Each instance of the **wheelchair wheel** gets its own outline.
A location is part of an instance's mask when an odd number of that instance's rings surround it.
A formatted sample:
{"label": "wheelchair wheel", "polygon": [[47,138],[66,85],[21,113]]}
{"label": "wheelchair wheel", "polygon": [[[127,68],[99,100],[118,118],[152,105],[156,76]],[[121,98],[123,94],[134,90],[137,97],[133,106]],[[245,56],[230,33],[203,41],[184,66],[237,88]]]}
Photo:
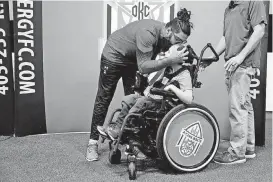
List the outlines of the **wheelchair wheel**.
{"label": "wheelchair wheel", "polygon": [[118,148],[116,152],[115,152],[112,150],[110,150],[109,155],[109,162],[112,164],[120,164],[121,162],[121,152]]}
{"label": "wheelchair wheel", "polygon": [[128,166],[129,180],[135,180],[136,178],[136,166],[135,162],[130,162]]}
{"label": "wheelchair wheel", "polygon": [[157,132],[157,136],[156,140],[157,144],[157,150],[159,157],[177,171],[186,172],[192,172],[199,171],[203,169],[210,163],[214,156],[217,150],[219,144],[220,138],[219,126],[214,116],[206,107],[196,104],[186,105],[188,106],[180,105],[177,106],[167,113],[167,114],[162,120]]}

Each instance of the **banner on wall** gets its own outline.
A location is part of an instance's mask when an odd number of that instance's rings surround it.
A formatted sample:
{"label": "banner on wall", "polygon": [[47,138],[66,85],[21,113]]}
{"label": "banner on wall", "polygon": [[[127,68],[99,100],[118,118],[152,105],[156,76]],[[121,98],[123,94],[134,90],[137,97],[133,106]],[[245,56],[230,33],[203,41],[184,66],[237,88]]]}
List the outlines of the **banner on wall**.
{"label": "banner on wall", "polygon": [[268,52],[271,53],[272,53],[272,11],[269,15],[269,19],[268,23],[269,21],[268,26]]}
{"label": "banner on wall", "polygon": [[174,11],[175,5],[174,1],[166,0],[157,1],[133,0],[130,1],[126,0],[118,0],[114,1],[110,1],[104,2],[104,9],[103,14],[104,18],[103,29],[103,37],[99,39],[98,57],[100,60],[102,50],[109,35],[116,30],[121,28],[129,23],[137,20],[146,19],[152,19],[160,21],[167,23],[174,18]]}
{"label": "banner on wall", "polygon": [[45,113],[44,92],[43,67],[43,57],[42,34],[42,1],[36,1],[22,0],[20,1],[14,1],[13,4],[14,26],[14,41],[15,63],[15,132],[16,136],[22,136],[34,134],[46,133],[46,122]]}
{"label": "banner on wall", "polygon": [[12,35],[13,37],[11,26],[9,14],[9,6],[8,1],[0,1],[0,135],[12,135],[14,132],[14,98],[13,75],[12,58],[11,54],[12,48]]}
{"label": "banner on wall", "polygon": [[[264,37],[262,39],[260,48],[261,52],[260,64],[260,68],[261,69],[257,70],[256,76],[251,82],[251,94],[254,112],[255,124],[255,131],[256,145],[260,146],[264,146],[265,144],[265,122],[266,100],[266,89],[267,61],[268,39],[269,38],[268,34],[268,27],[270,26],[266,26],[266,29]],[[267,18],[269,24],[273,22],[269,22],[269,1],[264,1],[265,6],[267,14]]]}
{"label": "banner on wall", "polygon": [[[272,10],[270,9],[269,19],[268,30],[268,49],[267,60],[273,60],[272,45]],[[272,61],[268,61],[267,64],[267,82],[266,93],[273,93],[273,81],[272,83],[273,77],[273,72],[269,71],[273,66],[273,62]],[[267,102],[266,105],[266,110],[269,111],[273,111],[273,95],[271,94],[267,94],[266,97]],[[272,7],[271,5],[270,8]]]}

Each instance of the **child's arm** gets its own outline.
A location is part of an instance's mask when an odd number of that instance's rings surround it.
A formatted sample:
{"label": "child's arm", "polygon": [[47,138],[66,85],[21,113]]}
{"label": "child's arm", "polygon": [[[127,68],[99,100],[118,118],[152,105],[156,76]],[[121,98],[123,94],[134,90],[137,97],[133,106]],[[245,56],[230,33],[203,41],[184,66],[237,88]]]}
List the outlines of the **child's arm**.
{"label": "child's arm", "polygon": [[184,91],[171,84],[167,86],[164,89],[164,90],[169,91],[170,91],[174,92],[179,99],[183,102],[187,104],[191,104],[193,99],[192,90],[184,90]]}

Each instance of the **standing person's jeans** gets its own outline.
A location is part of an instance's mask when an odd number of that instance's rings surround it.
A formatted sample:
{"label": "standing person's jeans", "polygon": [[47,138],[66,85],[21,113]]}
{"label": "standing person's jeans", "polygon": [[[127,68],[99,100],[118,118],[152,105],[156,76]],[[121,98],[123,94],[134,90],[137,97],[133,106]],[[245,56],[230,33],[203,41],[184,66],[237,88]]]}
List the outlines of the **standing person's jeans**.
{"label": "standing person's jeans", "polygon": [[126,116],[130,113],[134,113],[141,114],[146,110],[155,110],[160,109],[162,103],[161,100],[156,100],[145,96],[141,96],[136,94],[132,94],[124,97],[122,101],[122,108],[117,118],[116,123],[119,126],[117,127],[121,127],[122,123]]}
{"label": "standing person's jeans", "polygon": [[108,111],[109,106],[111,102],[116,89],[117,84],[120,78],[122,78],[125,95],[128,95],[134,93],[132,87],[135,83],[135,75],[137,70],[137,66],[135,65],[118,65],[108,60],[107,60],[102,56],[101,60],[99,81],[97,93],[94,105],[91,127],[90,139],[97,140],[99,139],[99,133],[97,130],[97,126],[99,125],[103,125],[104,122]]}
{"label": "standing person's jeans", "polygon": [[244,68],[239,66],[236,71],[230,75],[226,71],[226,83],[228,91],[229,99],[229,119],[231,126],[231,132],[230,139],[231,149],[240,157],[244,157],[246,150],[250,151],[254,151],[255,143],[254,113],[250,95],[250,88],[251,80],[254,76],[256,70],[251,67]]}

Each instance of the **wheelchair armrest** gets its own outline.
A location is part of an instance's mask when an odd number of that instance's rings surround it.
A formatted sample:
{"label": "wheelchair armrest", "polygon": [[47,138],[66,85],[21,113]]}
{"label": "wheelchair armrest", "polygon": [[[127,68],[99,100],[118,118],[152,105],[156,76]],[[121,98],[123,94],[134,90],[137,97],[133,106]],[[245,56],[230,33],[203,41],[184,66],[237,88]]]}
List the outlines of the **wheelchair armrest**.
{"label": "wheelchair armrest", "polygon": [[165,97],[177,98],[177,97],[173,92],[162,90],[164,89],[152,88],[151,87],[150,93],[155,95],[159,95]]}

